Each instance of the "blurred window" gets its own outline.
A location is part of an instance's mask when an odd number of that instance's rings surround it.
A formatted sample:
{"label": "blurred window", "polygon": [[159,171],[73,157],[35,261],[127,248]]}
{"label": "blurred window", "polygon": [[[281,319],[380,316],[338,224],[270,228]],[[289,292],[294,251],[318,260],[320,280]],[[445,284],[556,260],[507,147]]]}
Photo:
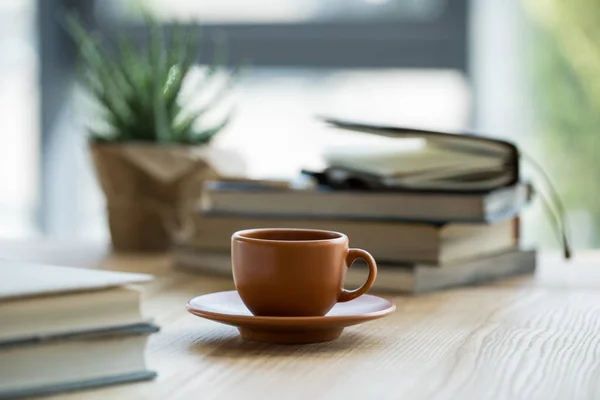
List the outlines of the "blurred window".
{"label": "blurred window", "polygon": [[[234,90],[236,113],[233,122],[215,141],[215,145],[238,150],[248,165],[248,173],[253,176],[293,176],[300,168],[319,166],[322,148],[341,143],[363,143],[377,139],[331,131],[315,120],[316,115],[324,114],[435,128],[463,129],[470,119],[471,103],[467,71],[467,0],[304,0],[258,1],[230,0],[152,0],[136,1],[104,0],[91,3],[72,0],[51,0],[55,3],[68,3],[66,8],[76,11],[94,25],[99,34],[113,40],[117,31],[144,45],[147,35],[141,10],[146,8],[168,30],[174,21],[185,24],[200,23],[204,34],[202,63],[207,63],[214,50],[212,37],[226,36],[230,67],[248,61],[252,64]],[[103,198],[94,179],[91,164],[83,155],[86,149],[82,124],[73,123],[74,117],[84,115],[79,104],[62,111],[69,118],[58,118],[51,127],[45,125],[48,168],[43,168],[45,187],[42,196],[44,230],[56,236],[78,236],[106,237]],[[64,86],[46,79],[46,93],[60,93]],[[53,8],[44,5],[44,18],[52,19]],[[68,38],[57,36],[68,47]]]}
{"label": "blurred window", "polygon": [[37,143],[38,117],[37,58],[34,39],[35,5],[34,0],[13,0],[0,2],[0,69],[0,145],[0,236],[27,236],[36,233],[35,214],[37,183],[38,153]]}
{"label": "blurred window", "polygon": [[140,4],[151,12],[157,19],[165,21],[183,21],[198,20],[211,23],[254,23],[258,24],[279,23],[356,21],[370,20],[419,21],[435,19],[443,10],[445,0],[280,0],[276,1],[266,0],[256,0],[251,2],[243,0],[223,0],[219,1],[205,0],[190,1],[182,0],[147,0],[139,3],[116,0],[110,0],[99,3],[100,10],[113,18],[124,19],[140,18]]}

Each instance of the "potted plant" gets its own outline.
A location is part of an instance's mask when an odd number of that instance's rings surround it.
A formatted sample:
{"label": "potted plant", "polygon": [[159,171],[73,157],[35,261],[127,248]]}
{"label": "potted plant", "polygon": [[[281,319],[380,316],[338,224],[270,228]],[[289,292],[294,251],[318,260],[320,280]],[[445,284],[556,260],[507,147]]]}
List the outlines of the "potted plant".
{"label": "potted plant", "polygon": [[[230,114],[223,118],[221,122],[207,128],[198,128],[202,121],[215,103],[223,98],[237,76],[237,69],[228,75],[226,82],[211,100],[197,110],[190,110],[181,101],[182,88],[199,55],[199,38],[195,30],[185,30],[178,25],[173,28],[168,40],[158,25],[150,19],[147,20],[149,37],[147,48],[138,49],[126,38],[120,37],[116,46],[99,40],[88,32],[74,16],[68,16],[66,27],[79,47],[82,64],[81,83],[102,110],[103,129],[90,129],[89,143],[99,182],[107,200],[108,218],[113,248],[118,251],[162,251],[169,248],[172,228],[178,225],[178,219],[199,202],[203,181],[219,175],[213,164],[216,158],[223,160],[222,155],[215,154],[209,143],[229,122]],[[194,90],[197,95],[223,68],[218,51],[211,66],[207,68],[202,83]]]}

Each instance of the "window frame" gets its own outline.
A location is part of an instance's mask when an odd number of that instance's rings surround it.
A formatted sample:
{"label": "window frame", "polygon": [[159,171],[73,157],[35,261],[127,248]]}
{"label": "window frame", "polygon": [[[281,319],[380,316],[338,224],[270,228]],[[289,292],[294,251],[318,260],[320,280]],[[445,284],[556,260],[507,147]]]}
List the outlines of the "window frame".
{"label": "window frame", "polygon": [[[227,39],[231,65],[246,61],[255,66],[353,68],[422,68],[455,69],[468,74],[468,0],[447,0],[436,19],[415,21],[359,21],[291,23],[203,24],[201,28],[207,37],[217,34],[224,34]],[[141,44],[145,42],[146,30],[140,23],[100,18],[96,19],[96,27],[104,36],[113,37],[116,32],[123,32]],[[205,41],[209,55],[214,50],[210,41]],[[170,30],[171,23],[163,23],[164,30]]]}

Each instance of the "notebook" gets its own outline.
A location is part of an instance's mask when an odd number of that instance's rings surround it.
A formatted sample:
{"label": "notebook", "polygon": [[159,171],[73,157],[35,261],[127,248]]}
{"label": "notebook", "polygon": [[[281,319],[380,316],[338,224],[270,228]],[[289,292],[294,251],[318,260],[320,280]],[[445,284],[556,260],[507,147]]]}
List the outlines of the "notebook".
{"label": "notebook", "polygon": [[[454,287],[494,281],[498,279],[526,274],[533,273],[536,267],[536,252],[532,250],[521,250],[513,248],[503,252],[451,263],[442,268],[433,267],[429,265],[417,263],[392,264],[379,262],[376,280],[371,290],[373,292],[407,293],[419,293]],[[174,265],[179,268],[199,273],[231,277],[231,257],[229,252],[214,252],[181,246],[173,250]],[[345,287],[349,289],[359,287],[365,282],[368,272],[366,266],[358,262],[347,271],[345,282]]]}
{"label": "notebook", "polygon": [[509,219],[490,224],[437,224],[383,221],[292,218],[265,218],[246,216],[223,215],[197,212],[187,220],[194,226],[190,229],[192,234],[180,242],[186,245],[202,249],[218,251],[229,251],[231,244],[231,236],[233,232],[250,228],[288,228],[321,229],[342,232],[349,236],[351,246],[367,249],[377,260],[393,262],[420,262],[441,265],[453,261],[493,253],[514,247],[518,240],[518,220]]}
{"label": "notebook", "polygon": [[141,324],[126,327],[106,329],[83,333],[70,333],[20,341],[5,342],[0,344],[0,399],[10,399],[41,395],[151,379],[157,376],[155,372],[147,370],[144,358],[144,350],[148,335],[157,331],[157,326],[150,324]]}
{"label": "notebook", "polygon": [[519,154],[517,148],[510,142],[479,136],[363,123],[331,118],[323,119],[332,126],[346,130],[395,138],[384,146],[336,147],[325,152],[324,156],[327,167],[319,177],[332,187],[361,187],[385,189],[452,191],[464,192],[479,191],[487,191],[516,184],[519,180]]}
{"label": "notebook", "polygon": [[144,349],[148,335],[159,330],[140,312],[140,292],[132,285],[150,281],[152,277],[148,275],[66,267],[0,260],[0,398],[17,398],[154,378],[156,374],[145,367]]}
{"label": "notebook", "polygon": [[47,265],[0,260],[0,342],[78,331],[86,331],[109,327],[135,324],[145,322],[140,310],[140,294],[131,284],[145,283],[153,279],[149,275]]}
{"label": "notebook", "polygon": [[312,218],[362,219],[396,220],[426,222],[493,222],[516,216],[532,197],[532,189],[528,184],[520,183],[486,192],[460,193],[441,193],[431,192],[335,190],[324,186],[301,188],[291,188],[267,186],[259,183],[248,183],[242,184],[233,182],[207,181],[205,187],[204,210],[213,213],[248,216]]}

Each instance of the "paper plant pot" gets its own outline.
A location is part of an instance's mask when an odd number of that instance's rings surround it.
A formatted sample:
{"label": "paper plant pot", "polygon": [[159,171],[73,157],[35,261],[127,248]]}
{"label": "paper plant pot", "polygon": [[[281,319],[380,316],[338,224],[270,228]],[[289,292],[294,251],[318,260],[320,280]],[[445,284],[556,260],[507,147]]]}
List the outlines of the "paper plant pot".
{"label": "paper plant pot", "polygon": [[113,250],[123,252],[159,252],[169,249],[173,232],[189,211],[195,209],[201,199],[204,180],[217,178],[219,174],[213,164],[216,159],[223,160],[223,154],[206,146],[199,147],[179,145],[133,144],[104,144],[92,143],[90,147],[100,185],[106,197],[109,225]]}

